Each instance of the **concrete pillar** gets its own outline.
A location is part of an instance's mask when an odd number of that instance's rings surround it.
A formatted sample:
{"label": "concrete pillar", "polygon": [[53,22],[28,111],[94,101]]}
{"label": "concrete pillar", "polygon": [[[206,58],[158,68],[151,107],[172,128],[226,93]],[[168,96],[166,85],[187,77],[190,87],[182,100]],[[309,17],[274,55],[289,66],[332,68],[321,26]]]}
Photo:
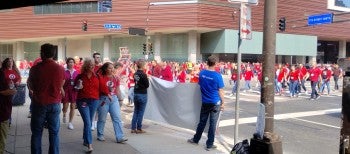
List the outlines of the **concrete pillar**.
{"label": "concrete pillar", "polygon": [[309,63],[310,64],[314,63],[312,62],[317,62],[317,57],[315,56],[310,56]]}
{"label": "concrete pillar", "polygon": [[13,46],[13,58],[15,61],[19,61],[24,59],[25,58],[24,55],[25,51],[24,50],[24,42],[20,41],[18,42],[16,42],[12,44]]}
{"label": "concrete pillar", "polygon": [[[105,61],[106,60],[111,60],[110,56],[112,43],[111,44],[112,40],[112,37],[110,36],[104,36],[104,44],[103,53],[99,53],[101,54],[103,58],[101,60]],[[118,49],[117,49],[118,51],[120,50]],[[118,56],[117,59],[119,58]]]}
{"label": "concrete pillar", "polygon": [[161,33],[156,33],[155,35],[153,49],[154,47],[154,59],[158,62],[162,61],[161,60],[161,56],[160,54],[161,48],[161,42],[162,44],[161,39]]}
{"label": "concrete pillar", "polygon": [[66,50],[67,52],[66,48],[67,50],[67,39],[65,38],[61,39],[59,39],[58,42],[57,58],[59,61],[61,60],[65,61],[66,55],[67,55]]}
{"label": "concrete pillar", "polygon": [[197,53],[199,53],[199,43],[197,42],[200,42],[198,38],[198,36],[197,31],[189,31],[188,34],[188,61],[196,63],[197,59]]}
{"label": "concrete pillar", "polygon": [[339,41],[339,51],[338,58],[346,58],[346,45],[347,41],[346,40],[343,40]]}

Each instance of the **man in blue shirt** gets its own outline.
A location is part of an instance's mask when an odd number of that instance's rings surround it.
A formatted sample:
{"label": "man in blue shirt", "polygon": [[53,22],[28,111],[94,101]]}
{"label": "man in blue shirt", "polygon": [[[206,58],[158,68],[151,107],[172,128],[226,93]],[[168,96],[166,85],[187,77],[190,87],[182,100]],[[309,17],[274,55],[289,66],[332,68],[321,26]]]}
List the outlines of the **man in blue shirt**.
{"label": "man in blue shirt", "polygon": [[188,140],[189,143],[198,144],[203,132],[207,122],[209,117],[209,122],[208,139],[206,142],[206,149],[209,150],[217,147],[213,144],[215,136],[216,126],[219,116],[220,110],[223,110],[224,98],[224,90],[223,92],[224,85],[222,75],[215,71],[215,67],[218,63],[218,58],[213,55],[209,57],[207,62],[208,66],[208,70],[202,70],[199,74],[199,83],[201,91],[202,97],[202,103],[200,115],[200,119],[196,130],[196,134],[192,137],[194,138]]}

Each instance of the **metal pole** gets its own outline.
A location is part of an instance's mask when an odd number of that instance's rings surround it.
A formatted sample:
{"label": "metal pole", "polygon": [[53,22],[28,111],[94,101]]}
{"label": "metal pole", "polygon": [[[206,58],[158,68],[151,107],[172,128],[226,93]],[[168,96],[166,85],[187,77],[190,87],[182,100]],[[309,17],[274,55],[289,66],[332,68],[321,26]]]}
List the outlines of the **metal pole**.
{"label": "metal pole", "polygon": [[[345,67],[345,75],[343,79],[343,85],[342,104],[342,122],[340,134],[340,145],[339,154],[350,154],[350,107],[349,103],[350,99],[350,74],[349,67],[350,65],[343,66],[344,69]],[[349,61],[348,64],[350,63]]]}
{"label": "metal pole", "polygon": [[275,59],[276,35],[276,26],[277,4],[277,0],[265,0],[264,11],[264,22],[263,29],[264,27],[263,36],[263,58],[264,56],[263,65],[263,79],[261,93],[261,101],[265,106],[265,131],[263,132],[268,132],[272,133],[274,126],[273,120],[274,122],[274,83],[275,75],[274,71]]}
{"label": "metal pole", "polygon": [[[240,85],[241,63],[241,55],[240,48],[242,40],[240,36],[240,28],[241,30],[240,23],[241,14],[240,12],[239,20],[238,25],[239,23],[238,36],[238,41],[237,58],[237,83],[236,81],[237,89],[236,94],[235,111],[235,125],[234,140],[234,144],[237,144],[238,142],[239,124],[239,112],[240,108],[239,108],[240,90]],[[242,6],[242,3],[241,4]]]}
{"label": "metal pole", "polygon": [[265,0],[264,8],[263,41],[263,79],[261,93],[261,103],[265,105],[265,120],[264,139],[259,139],[255,137],[251,140],[250,145],[251,143],[250,149],[251,153],[277,154],[281,154],[283,153],[281,140],[279,136],[273,132],[274,124],[273,126],[274,118],[274,86],[275,75],[274,71],[275,59],[276,35],[276,26],[277,4],[277,0]]}

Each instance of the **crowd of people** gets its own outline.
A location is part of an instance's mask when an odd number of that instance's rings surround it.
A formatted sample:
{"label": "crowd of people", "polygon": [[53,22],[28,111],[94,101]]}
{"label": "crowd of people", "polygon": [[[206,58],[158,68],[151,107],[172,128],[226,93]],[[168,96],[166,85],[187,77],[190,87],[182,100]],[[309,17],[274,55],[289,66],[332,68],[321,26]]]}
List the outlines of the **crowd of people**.
{"label": "crowd of people", "polygon": [[[45,44],[41,46],[40,57],[31,63],[21,62],[19,70],[12,58],[8,58],[3,61],[0,73],[0,110],[0,118],[1,122],[0,133],[0,152],[4,151],[5,142],[12,108],[12,97],[16,92],[16,88],[21,82],[21,75],[28,73],[27,84],[31,101],[30,112],[27,118],[31,118],[31,153],[42,153],[41,148],[42,133],[44,128],[49,129],[49,153],[59,153],[59,131],[62,111],[62,121],[70,131],[74,129],[73,119],[75,114],[75,108],[79,111],[84,124],[83,131],[83,145],[87,147],[88,152],[93,151],[92,141],[92,132],[96,129],[98,141],[105,141],[104,130],[108,113],[111,117],[116,141],[118,143],[124,143],[128,140],[123,131],[123,124],[121,116],[121,106],[124,99],[128,98],[127,106],[135,108],[131,122],[131,133],[139,134],[147,132],[142,128],[143,117],[147,103],[147,91],[150,75],[170,82],[187,83],[199,83],[202,94],[202,101],[201,116],[196,133],[188,142],[197,144],[200,139],[208,117],[210,117],[210,124],[207,145],[207,149],[216,148],[213,144],[215,132],[215,127],[219,111],[223,109],[224,82],[221,75],[230,75],[230,84],[233,84],[231,96],[237,92],[237,84],[238,76],[244,83],[244,92],[252,90],[251,80],[256,80],[261,86],[262,78],[262,63],[243,63],[240,67],[236,63],[226,62],[219,62],[215,56],[210,56],[206,62],[182,62],[163,62],[139,60],[133,62],[128,59],[120,59],[115,62],[108,61],[102,62],[100,53],[93,53],[92,58],[68,57],[64,63],[53,60],[55,52],[53,44]],[[303,64],[294,65],[284,64],[276,64],[275,71],[275,95],[287,95],[291,97],[297,97],[302,92],[307,93],[311,92],[310,100],[318,99],[322,94],[329,95],[331,91],[329,83],[332,77],[335,83],[335,90],[339,90],[338,81],[344,74],[338,65],[318,65],[314,62],[308,70]],[[305,84],[309,80],[311,85],[311,91],[306,89]],[[289,87],[289,93],[285,93],[285,87]],[[238,66],[243,71],[238,75]],[[327,92],[323,92],[327,86]]]}

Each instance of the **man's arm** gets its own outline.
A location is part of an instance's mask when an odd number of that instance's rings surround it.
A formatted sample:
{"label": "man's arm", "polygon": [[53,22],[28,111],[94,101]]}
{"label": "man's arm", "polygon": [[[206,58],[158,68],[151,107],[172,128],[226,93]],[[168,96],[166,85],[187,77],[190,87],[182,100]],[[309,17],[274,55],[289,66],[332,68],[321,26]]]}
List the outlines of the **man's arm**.
{"label": "man's arm", "polygon": [[224,89],[222,88],[219,89],[219,94],[221,101],[221,110],[224,110],[224,103],[225,105],[224,100]]}

